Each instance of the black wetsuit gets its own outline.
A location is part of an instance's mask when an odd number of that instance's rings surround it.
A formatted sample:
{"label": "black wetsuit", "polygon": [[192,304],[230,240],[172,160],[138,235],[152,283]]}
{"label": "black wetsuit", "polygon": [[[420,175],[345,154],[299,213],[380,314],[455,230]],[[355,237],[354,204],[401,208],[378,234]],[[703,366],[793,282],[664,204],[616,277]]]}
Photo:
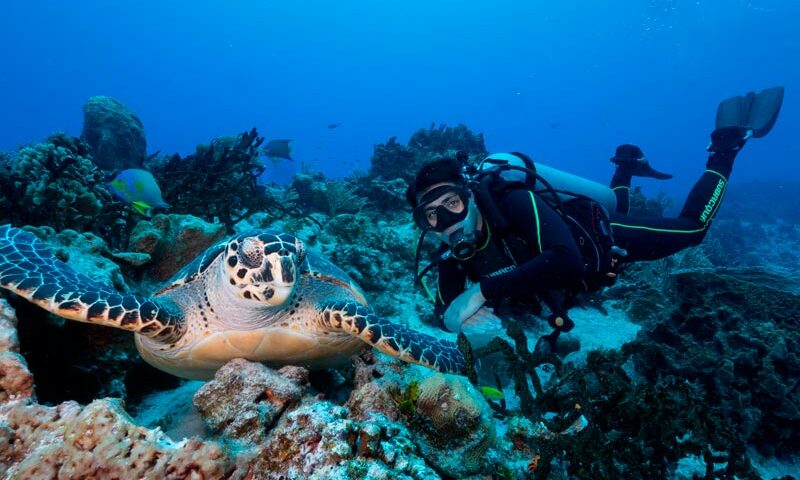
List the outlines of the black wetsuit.
{"label": "black wetsuit", "polygon": [[617,197],[617,211],[611,214],[611,224],[616,245],[627,250],[628,254],[623,260],[627,262],[659,259],[673,254],[686,248],[701,243],[707,232],[713,219],[721,204],[737,151],[714,153],[709,157],[705,171],[690,192],[680,213],[676,218],[629,216],[629,191],[631,178],[618,170],[612,179],[611,186]]}
{"label": "black wetsuit", "polygon": [[537,195],[527,190],[516,189],[507,191],[495,200],[498,208],[509,223],[508,233],[502,238],[495,236],[484,222],[475,256],[467,261],[458,261],[451,258],[440,263],[436,305],[436,317],[441,319],[441,315],[452,300],[463,292],[467,278],[480,284],[482,293],[490,303],[506,299],[519,303],[538,303],[537,295],[547,290],[571,288],[580,282],[583,272],[583,261],[574,239],[562,217]]}
{"label": "black wetsuit", "polygon": [[[435,309],[436,317],[441,322],[442,315],[451,301],[464,291],[466,279],[480,283],[481,291],[490,303],[506,299],[520,303],[537,303],[540,295],[548,290],[561,289],[574,289],[581,281],[583,273],[583,261],[572,234],[560,215],[537,195],[525,190],[508,190],[496,200],[499,209],[510,225],[509,234],[500,239],[484,226],[476,255],[468,261],[445,260],[439,266],[439,277]],[[678,218],[628,216],[630,177],[617,171],[610,185],[617,196],[617,211],[612,213],[611,224],[616,245],[628,251],[625,262],[663,258],[702,241],[721,203],[736,152],[713,152],[707,163],[706,170],[690,192]]]}

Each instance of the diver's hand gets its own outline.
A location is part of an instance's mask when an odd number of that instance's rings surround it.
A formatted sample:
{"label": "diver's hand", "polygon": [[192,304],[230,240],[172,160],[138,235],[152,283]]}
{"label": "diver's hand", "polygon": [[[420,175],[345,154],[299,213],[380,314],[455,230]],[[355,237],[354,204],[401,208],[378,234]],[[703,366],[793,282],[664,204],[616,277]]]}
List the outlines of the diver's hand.
{"label": "diver's hand", "polygon": [[486,300],[480,289],[480,284],[478,283],[469,288],[457,297],[450,305],[445,312],[444,317],[444,323],[447,329],[454,333],[460,332],[462,322],[476,313],[484,304]]}
{"label": "diver's hand", "polygon": [[491,307],[482,306],[471,316],[462,322],[461,327],[463,332],[474,349],[484,347],[495,337],[502,334],[504,332],[501,319],[494,312]]}

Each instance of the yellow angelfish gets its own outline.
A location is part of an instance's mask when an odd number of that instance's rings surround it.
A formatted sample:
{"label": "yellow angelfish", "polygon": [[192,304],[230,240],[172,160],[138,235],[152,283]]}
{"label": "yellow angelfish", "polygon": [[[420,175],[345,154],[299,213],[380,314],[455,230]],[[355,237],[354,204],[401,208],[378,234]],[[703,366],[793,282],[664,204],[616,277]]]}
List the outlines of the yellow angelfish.
{"label": "yellow angelfish", "polygon": [[170,205],[163,200],[161,191],[152,174],[148,171],[140,169],[129,169],[121,171],[111,182],[110,187],[111,192],[121,199],[129,203],[138,214],[149,216],[150,210],[157,208],[170,208]]}

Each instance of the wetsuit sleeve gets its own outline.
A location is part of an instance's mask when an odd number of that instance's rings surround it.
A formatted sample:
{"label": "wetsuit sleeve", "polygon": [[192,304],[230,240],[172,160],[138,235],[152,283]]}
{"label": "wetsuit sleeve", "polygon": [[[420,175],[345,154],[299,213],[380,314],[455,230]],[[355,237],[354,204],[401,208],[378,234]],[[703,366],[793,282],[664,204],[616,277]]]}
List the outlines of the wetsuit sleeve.
{"label": "wetsuit sleeve", "polygon": [[458,295],[464,291],[466,280],[466,275],[464,271],[460,269],[455,261],[450,260],[446,260],[439,265],[438,272],[438,281],[435,301],[434,312],[436,320],[440,327],[444,328],[443,321],[443,315],[448,306]]}
{"label": "wetsuit sleeve", "polygon": [[534,251],[534,257],[513,270],[494,277],[484,279],[480,282],[482,294],[489,300],[497,300],[504,298],[520,301],[535,301],[535,294],[548,290],[572,287],[580,281],[584,269],[579,250],[569,229],[560,215],[537,195],[525,190],[514,190],[506,194],[497,205],[510,224],[511,232],[521,237]]}

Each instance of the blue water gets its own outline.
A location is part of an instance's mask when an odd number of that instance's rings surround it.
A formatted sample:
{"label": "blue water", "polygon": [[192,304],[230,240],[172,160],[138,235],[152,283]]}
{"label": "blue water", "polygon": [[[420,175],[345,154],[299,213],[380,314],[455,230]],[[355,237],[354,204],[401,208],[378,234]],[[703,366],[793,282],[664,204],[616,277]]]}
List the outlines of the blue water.
{"label": "blue water", "polygon": [[521,150],[544,162],[606,183],[612,171],[608,159],[617,143],[638,143],[656,166],[677,175],[674,180],[649,185],[681,199],[701,170],[716,103],[725,97],[775,85],[786,85],[786,98],[781,118],[770,137],[752,142],[737,164],[732,181],[799,178],[795,165],[800,149],[792,134],[800,124],[800,38],[796,29],[800,3],[792,0],[746,0],[484,1],[234,1],[28,1],[0,0],[0,150],[8,151],[58,131],[80,135],[83,104],[89,96],[101,94],[116,97],[138,114],[145,125],[149,151],[189,153],[215,136],[239,133],[255,125],[266,138],[293,138],[295,162],[269,174],[276,180],[284,180],[304,162],[332,177],[344,175],[356,167],[367,169],[373,145],[394,136],[404,143],[414,130],[434,123],[463,124],[484,134],[489,151]]}

